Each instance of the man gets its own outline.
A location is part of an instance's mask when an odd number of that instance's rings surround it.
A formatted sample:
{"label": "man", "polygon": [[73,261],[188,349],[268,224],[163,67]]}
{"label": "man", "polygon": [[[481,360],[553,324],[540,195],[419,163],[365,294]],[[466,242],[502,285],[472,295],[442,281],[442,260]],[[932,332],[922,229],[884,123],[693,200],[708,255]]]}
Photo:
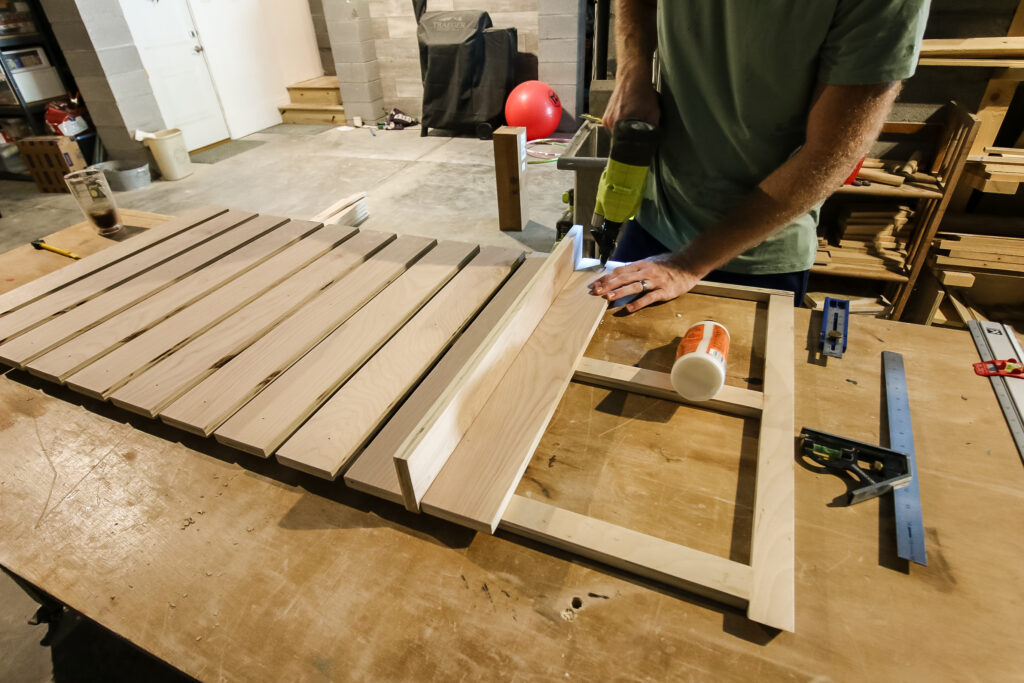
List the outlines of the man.
{"label": "man", "polygon": [[[642,295],[626,307],[629,312],[685,294],[701,279],[791,290],[801,301],[816,251],[817,214],[822,202],[838,188],[875,141],[903,81],[914,73],[930,0],[661,0],[618,0],[616,17],[617,83],[603,118],[610,129],[618,119],[636,118],[660,125],[661,140],[645,199],[635,219],[625,226],[612,260],[632,261],[595,281],[593,292],[611,301],[633,294]],[[653,88],[651,67],[656,35],[661,74],[661,97]]]}

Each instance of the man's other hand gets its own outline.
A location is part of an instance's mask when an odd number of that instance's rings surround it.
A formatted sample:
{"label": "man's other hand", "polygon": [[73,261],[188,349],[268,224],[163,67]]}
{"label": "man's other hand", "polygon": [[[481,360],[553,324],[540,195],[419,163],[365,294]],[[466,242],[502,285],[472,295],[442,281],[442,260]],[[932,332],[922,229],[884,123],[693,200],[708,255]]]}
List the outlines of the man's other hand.
{"label": "man's other hand", "polygon": [[626,310],[632,313],[653,303],[671,300],[687,292],[695,286],[700,278],[680,262],[678,255],[664,254],[625,265],[598,279],[592,285],[593,294],[600,296],[611,302],[629,295],[644,294],[625,306]]}

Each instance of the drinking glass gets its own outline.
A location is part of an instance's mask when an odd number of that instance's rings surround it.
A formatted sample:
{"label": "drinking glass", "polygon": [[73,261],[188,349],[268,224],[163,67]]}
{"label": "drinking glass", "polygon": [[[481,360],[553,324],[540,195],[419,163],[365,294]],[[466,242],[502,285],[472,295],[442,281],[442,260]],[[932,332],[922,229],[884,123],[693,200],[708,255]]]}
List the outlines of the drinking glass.
{"label": "drinking glass", "polygon": [[65,182],[87,218],[94,226],[100,235],[109,237],[119,232],[122,227],[113,195],[102,169],[86,169],[65,174]]}

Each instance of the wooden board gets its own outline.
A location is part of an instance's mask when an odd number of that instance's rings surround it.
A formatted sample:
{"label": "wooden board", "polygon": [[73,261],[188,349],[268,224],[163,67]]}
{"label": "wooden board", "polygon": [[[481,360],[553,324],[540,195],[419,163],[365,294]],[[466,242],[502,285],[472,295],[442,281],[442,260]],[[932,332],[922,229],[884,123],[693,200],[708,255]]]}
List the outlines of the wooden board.
{"label": "wooden board", "polygon": [[178,344],[162,354],[148,367],[108,396],[115,405],[154,418],[162,408],[250,345],[305,305],[333,283],[347,274],[394,239],[394,234],[363,232],[272,290],[259,297],[184,344]]}
{"label": "wooden board", "polygon": [[218,441],[262,457],[267,457],[358,369],[433,297],[479,251],[477,246],[456,242],[440,242],[371,300],[271,382],[268,386],[227,420],[214,434]]}
{"label": "wooden board", "polygon": [[218,363],[205,369],[200,382],[161,411],[160,418],[166,423],[207,437],[238,409],[393,281],[434,246],[435,240],[419,237],[401,236],[378,253],[375,258],[359,266],[289,317],[286,323],[278,326],[223,364]]}
{"label": "wooden board", "polygon": [[[394,428],[386,431],[386,438],[376,441],[367,449],[373,459],[375,449],[384,449],[394,457],[408,510],[417,510],[424,494],[450,454],[476,418],[486,400],[510,366],[572,273],[576,240],[582,240],[579,231],[573,231],[560,242],[539,268],[537,272],[483,339],[458,366],[453,376],[438,374],[436,381],[444,383],[439,392],[427,405],[410,410]],[[424,391],[422,399],[425,403],[433,392]]]}
{"label": "wooden board", "polygon": [[[51,356],[35,373],[56,381],[106,348],[109,343],[139,330],[136,320],[144,324],[158,320],[181,306],[187,306],[207,292],[313,230],[316,223],[284,223],[287,219],[259,216],[218,237],[155,268],[115,289],[104,293],[0,346],[0,359],[24,369],[28,361],[69,340],[76,343],[84,338],[83,353],[57,362]],[[116,316],[123,322],[113,339],[104,335],[104,323]]]}
{"label": "wooden board", "polygon": [[526,128],[520,127],[500,126],[493,134],[493,147],[498,209],[499,228],[504,231],[522,231],[529,218],[528,195],[525,184],[527,167],[526,140]]}
{"label": "wooden board", "polygon": [[100,399],[106,398],[110,392],[158,361],[161,357],[249,303],[356,233],[356,228],[332,226],[326,226],[233,280],[217,291],[217,296],[208,296],[182,311],[177,312],[144,331],[118,340],[105,354],[69,377],[61,376],[75,390]]}
{"label": "wooden board", "polygon": [[927,57],[951,56],[975,58],[992,57],[1024,58],[1024,38],[1012,36],[1005,37],[979,37],[944,39],[926,39],[922,41],[920,55]]}
{"label": "wooden board", "polygon": [[422,507],[425,512],[475,529],[494,532],[541,436],[572,376],[574,368],[606,309],[606,301],[589,293],[589,286],[595,275],[592,271],[574,272],[528,340],[442,468],[422,499]]}
{"label": "wooden board", "polygon": [[[0,297],[0,314],[11,311],[44,295],[112,265],[136,253],[170,238],[226,211],[210,207],[199,207],[184,212],[172,219],[161,223],[158,229],[150,229],[123,242],[110,244],[87,260],[83,259],[72,263],[60,256],[62,268],[19,285],[17,292],[5,291]],[[3,256],[5,267],[9,259],[20,259],[29,256],[31,247],[22,247]],[[5,281],[2,285],[7,288],[6,278],[14,274],[15,269],[3,267]],[[134,225],[141,222],[148,222],[145,215],[134,218],[129,224]],[[82,231],[88,224],[84,223],[74,226],[77,232]],[[84,234],[91,236],[95,230],[87,229]],[[56,246],[74,246],[54,241]]]}
{"label": "wooden board", "polygon": [[747,417],[760,417],[763,409],[763,393],[727,385],[712,399],[707,401],[690,401],[679,394],[672,385],[669,373],[655,371],[584,357],[576,366],[573,380],[613,389],[636,393],[674,402],[683,403],[731,414]]}
{"label": "wooden board", "polygon": [[[486,247],[469,264],[377,353],[294,434],[276,451],[276,458],[285,464],[327,479],[335,479],[405,396],[460,333],[463,328],[507,277],[523,254],[514,250]],[[394,491],[400,495],[391,455],[387,454],[384,464],[395,484]]]}
{"label": "wooden board", "polygon": [[[401,504],[405,504],[394,458],[397,449],[409,433],[409,425],[418,424],[431,409],[466,365],[467,361],[489,337],[545,263],[543,258],[526,258],[523,263],[452,346],[344,474],[345,483],[350,487]],[[290,445],[286,443],[281,453]]]}
{"label": "wooden board", "polygon": [[[133,279],[137,275],[195,247],[245,221],[255,217],[251,213],[228,211],[188,230],[184,230],[149,248],[137,252],[107,267],[90,274],[0,317],[0,343],[5,343],[17,335],[52,317],[57,315],[109,289]],[[9,294],[22,296],[20,288]]]}
{"label": "wooden board", "polygon": [[773,296],[768,300],[768,318],[765,342],[764,406],[758,438],[755,499],[751,549],[751,566],[753,571],[748,618],[787,631],[795,631],[795,575],[794,460],[794,373],[795,355],[792,343],[794,328],[792,303],[787,297]]}

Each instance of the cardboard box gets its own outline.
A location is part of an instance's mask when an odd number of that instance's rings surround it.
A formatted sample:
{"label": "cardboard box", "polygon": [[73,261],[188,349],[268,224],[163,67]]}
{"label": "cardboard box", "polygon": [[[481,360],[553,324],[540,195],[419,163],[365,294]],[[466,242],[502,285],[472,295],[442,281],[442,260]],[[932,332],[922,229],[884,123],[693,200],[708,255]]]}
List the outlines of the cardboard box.
{"label": "cardboard box", "polygon": [[78,144],[69,138],[62,136],[40,136],[23,138],[17,141],[18,150],[22,158],[40,191],[45,192],[69,192],[63,178],[68,172],[87,169],[87,164]]}

